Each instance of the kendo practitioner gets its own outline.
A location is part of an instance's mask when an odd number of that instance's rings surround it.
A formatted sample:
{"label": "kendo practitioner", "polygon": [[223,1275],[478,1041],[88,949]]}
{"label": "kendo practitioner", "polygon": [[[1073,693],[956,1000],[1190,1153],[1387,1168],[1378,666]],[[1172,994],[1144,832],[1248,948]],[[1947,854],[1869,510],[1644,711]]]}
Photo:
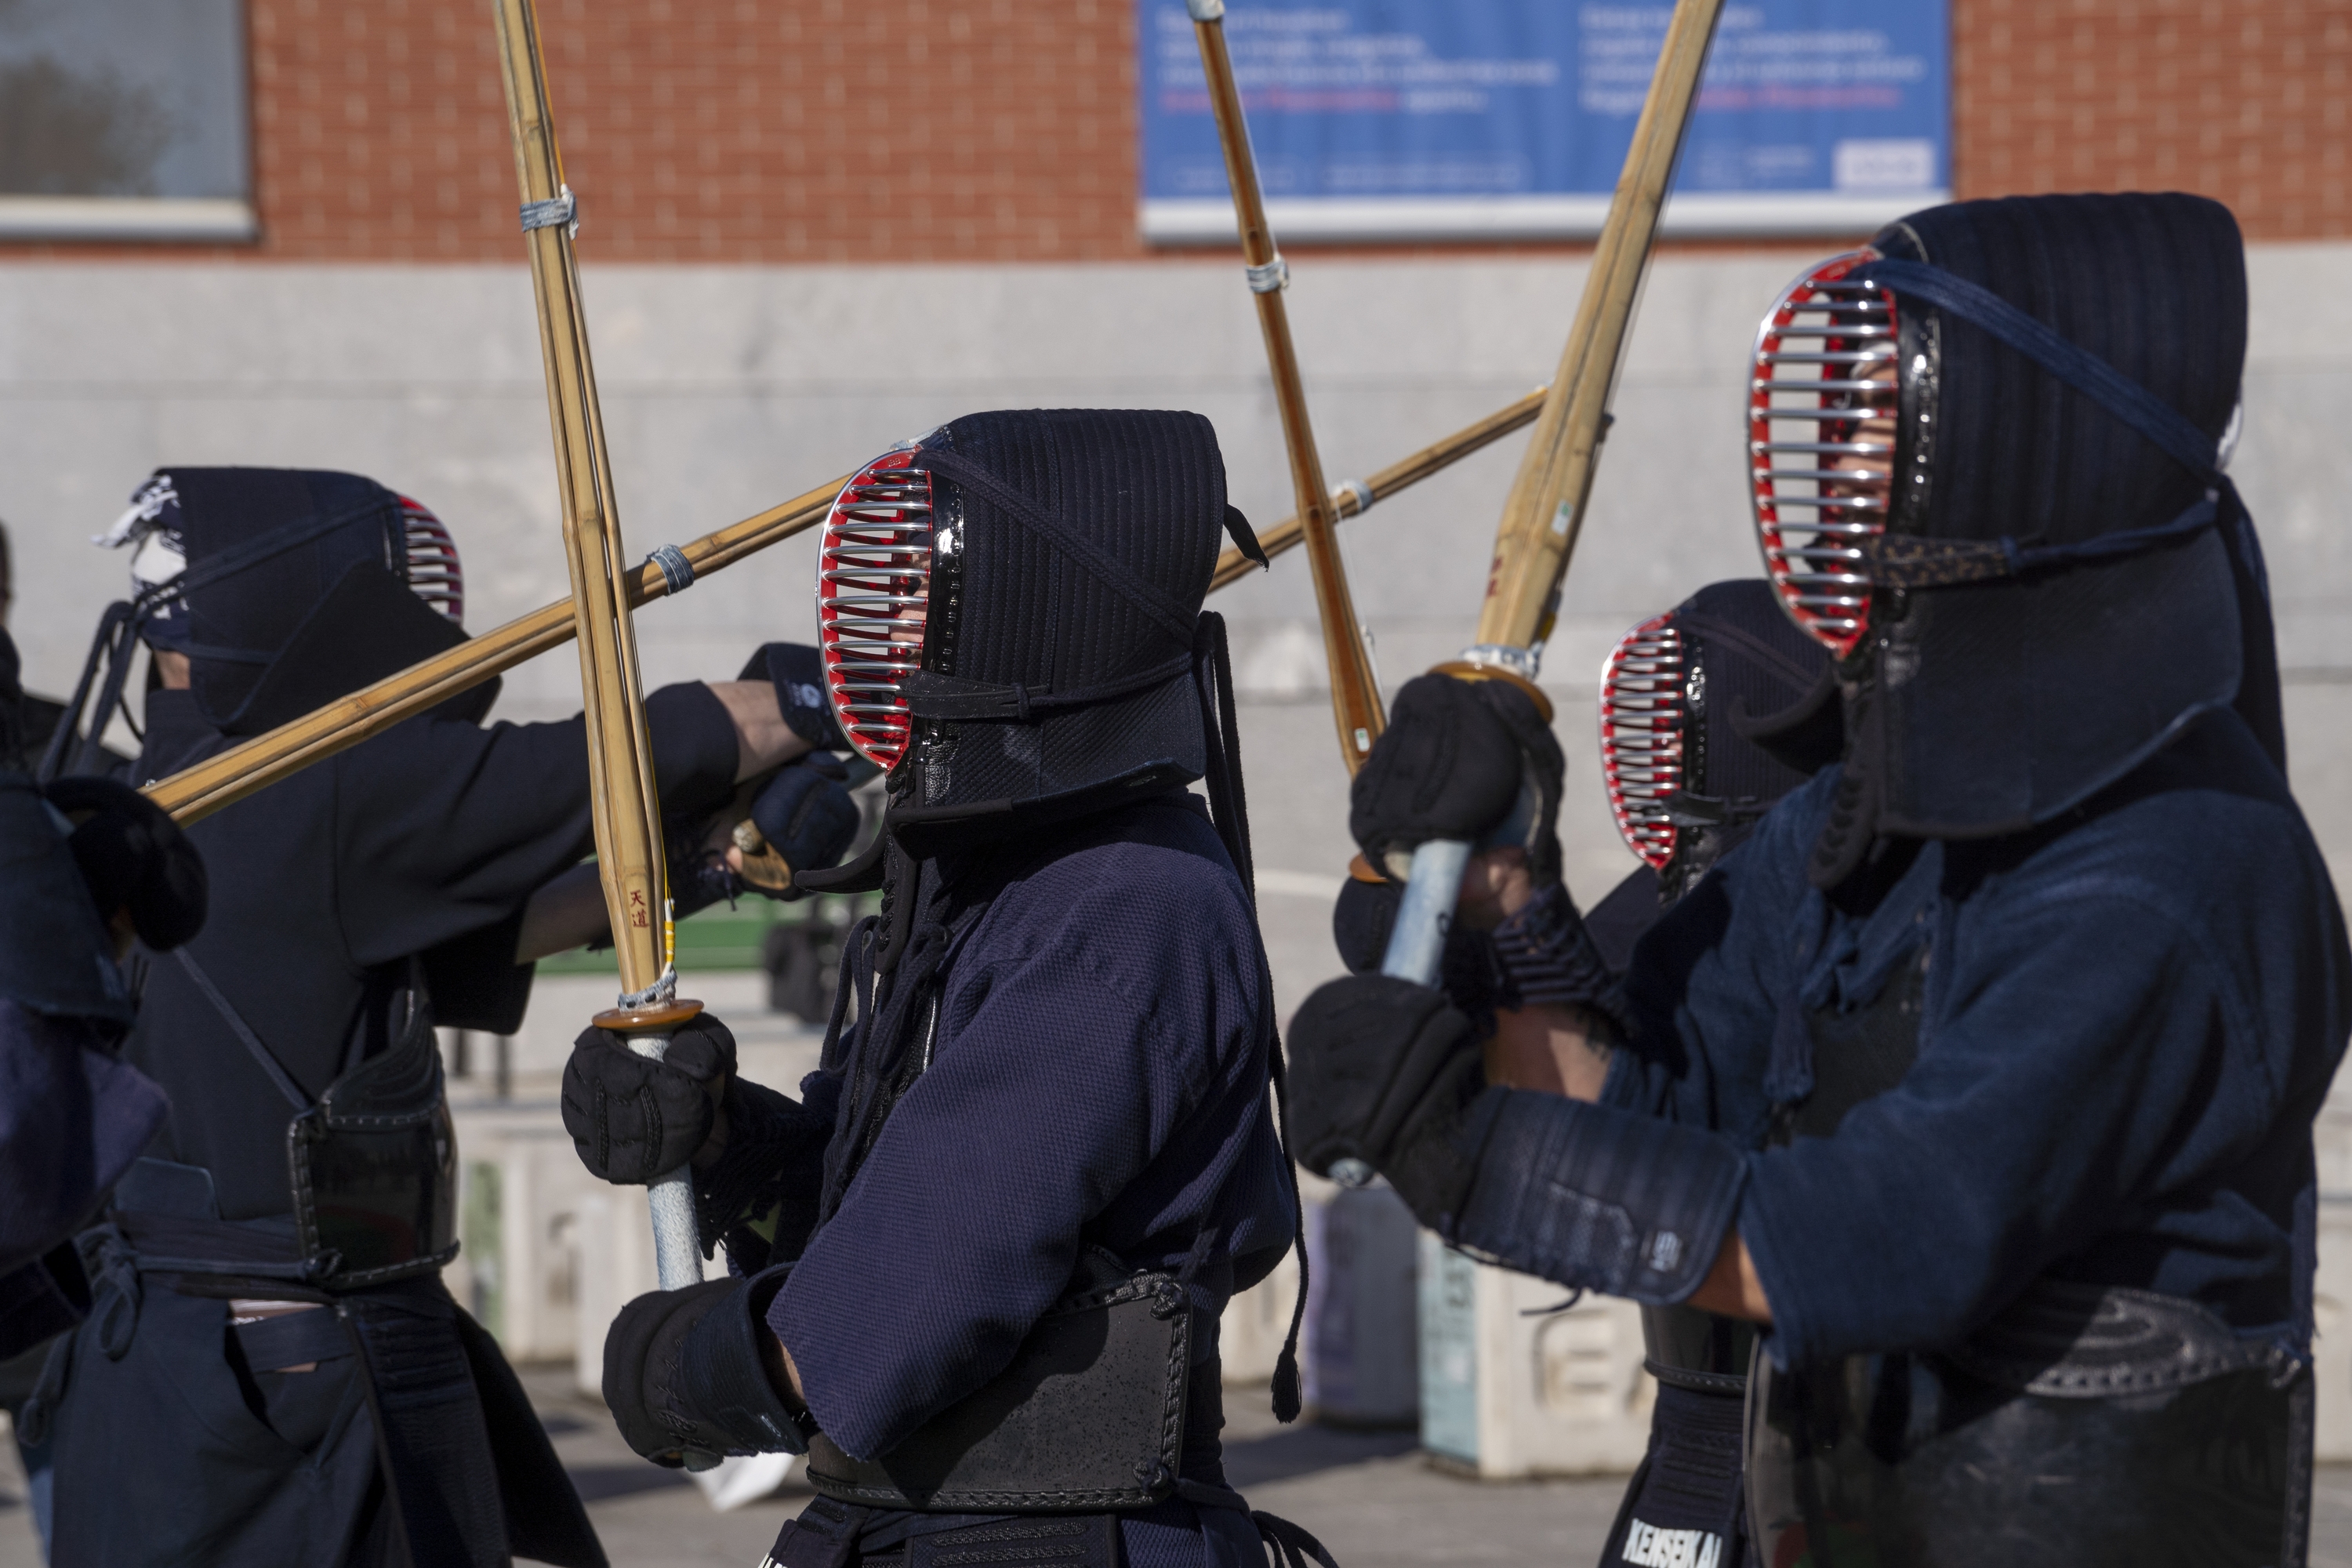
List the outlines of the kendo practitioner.
{"label": "kendo practitioner", "polygon": [[[61,781],[42,792],[22,770],[0,768],[0,1407],[9,1411],[37,1530],[47,1545],[49,1514],[47,1449],[27,1437],[20,1415],[50,1341],[80,1321],[90,1302],[73,1239],[164,1120],[163,1091],[117,1055],[137,1001],[121,966],[133,939],[165,951],[194,933],[205,917],[205,882],[202,860],[165,814],[125,785],[97,778]],[[11,638],[0,628],[0,754],[15,754],[22,736],[17,657]]]}
{"label": "kendo practitioner", "polygon": [[[1639,864],[1580,922],[1610,977],[1622,976],[1639,937],[1751,833],[1773,804],[1839,755],[1840,709],[1821,695],[1832,678],[1829,654],[1788,618],[1771,584],[1759,578],[1717,583],[1627,630],[1604,661],[1601,684],[1601,773],[1612,819]],[[1564,886],[1538,868],[1556,864],[1557,837],[1540,830],[1516,853],[1487,857],[1447,936],[1440,986],[1481,1044],[1487,1082],[1561,1094],[1580,1057],[1602,1064],[1584,1047],[1622,1002],[1567,963],[1579,923]],[[1659,1384],[1647,1450],[1629,1486],[1599,1561],[1615,1564],[1636,1532],[1698,1531],[1696,1554],[1717,1568],[1742,1568],[1748,1562],[1739,1448],[1753,1326],[1685,1305],[1644,1305],[1645,1365]],[[1402,890],[1360,860],[1334,909],[1334,933],[1343,962],[1359,975],[1379,971]],[[1543,800],[1556,799],[1562,783],[1539,731],[1530,730],[1526,762]]]}
{"label": "kendo practitioner", "polygon": [[[2186,195],[2011,198],[1923,210],[1797,280],[1765,321],[1752,428],[1764,561],[1796,623],[1835,656],[1843,758],[1791,795],[1637,942],[1615,1004],[1588,934],[1565,925],[1561,968],[1587,974],[1582,1054],[1606,1063],[1547,1095],[1487,1083],[1466,1021],[1441,993],[1376,976],[1339,980],[1309,998],[1291,1031],[1303,1158],[1368,1160],[1447,1241],[1511,1268],[1649,1303],[1688,1303],[1759,1324],[1746,1448],[1754,1554],[1770,1563],[2266,1565],[2305,1561],[2309,1493],[2315,1164],[2310,1126],[2346,1043],[2348,954],[2335,891],[2285,782],[2276,665],[2258,542],[2222,466],[2246,342],[2243,249],[2225,208]],[[1411,682],[1356,787],[1351,826],[1370,852],[1486,831],[1518,791],[1533,706],[1506,680]],[[1696,1534],[1654,1530],[1622,1543],[1625,1563],[1697,1560]]]}
{"label": "kendo practitioner", "polygon": [[[1223,624],[1200,611],[1223,530],[1260,554],[1227,493],[1213,427],[1189,412],[1026,411],[965,416],[869,464],[835,502],[820,553],[820,623],[826,684],[846,742],[888,771],[885,827],[869,856],[801,886],[880,882],[886,905],[852,932],[822,1066],[794,1100],[732,1076],[731,1043],[716,1024],[654,1066],[595,1030],[583,1036],[566,1073],[565,1119],[592,1170],[631,1182],[696,1159],[705,1243],[724,1237],[734,1278],[639,1298],[610,1330],[603,1386],[624,1436],[647,1457],[804,1449],[818,1500],[782,1531],[769,1561],[784,1568],[1016,1561],[1070,1568],[1159,1567],[1328,1557],[1303,1531],[1247,1509],[1222,1475],[1218,1318],[1229,1297],[1265,1278],[1298,1235],[1298,1204],[1267,1090],[1279,1071],[1267,963],[1257,930]],[[1286,1347],[1276,1379],[1276,1414],[1297,1414],[1297,1359]],[[637,1107],[659,1104],[658,1139]]]}
{"label": "kendo practitioner", "polygon": [[[97,1298],[89,1321],[52,1353],[34,1401],[56,1449],[56,1553],[61,1563],[504,1563],[510,1554],[575,1565],[604,1561],[581,1505],[498,1346],[447,1295],[438,1273],[455,1254],[455,1153],[433,1025],[514,1029],[528,994],[530,957],[582,940],[532,899],[593,847],[583,722],[484,725],[488,684],[202,820],[188,833],[211,869],[211,922],[198,941],[145,959],[144,1003],[124,1056],[170,1095],[169,1121],[80,1245]],[[114,710],[134,638],[154,653],[139,779],[166,775],[461,641],[462,569],[448,531],[417,503],[355,474],[250,468],[173,468],[143,485],[113,539],[132,552],[135,598],[109,611],[76,710],[111,653],[97,714]],[[656,770],[670,809],[707,812],[731,801],[739,784],[803,752],[768,681],[667,687],[646,700]],[[138,1507],[122,1507],[123,1475],[138,1476]]]}

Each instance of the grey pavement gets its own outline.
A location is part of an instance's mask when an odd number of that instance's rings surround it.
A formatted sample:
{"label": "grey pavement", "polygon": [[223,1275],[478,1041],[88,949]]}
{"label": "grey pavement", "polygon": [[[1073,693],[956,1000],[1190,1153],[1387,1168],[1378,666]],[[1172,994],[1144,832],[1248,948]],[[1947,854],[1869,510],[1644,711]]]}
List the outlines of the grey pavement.
{"label": "grey pavement", "polygon": [[[1343,1568],[1424,1568],[1428,1565],[1506,1563],[1578,1568],[1595,1563],[1624,1481],[1617,1477],[1496,1483],[1464,1479],[1432,1468],[1417,1453],[1411,1433],[1348,1432],[1306,1424],[1284,1429],[1265,1412],[1264,1389],[1228,1390],[1227,1464],[1229,1476],[1256,1507],[1288,1518],[1320,1536]],[[714,1513],[683,1476],[645,1464],[626,1450],[600,1404],[576,1392],[569,1365],[525,1368],[524,1376],[563,1461],[585,1500],[614,1568],[756,1568],[776,1534],[809,1496],[797,1489],[726,1514]],[[2352,1568],[2352,1467],[2322,1467],[2315,1496],[2311,1568]],[[39,1566],[13,1444],[0,1444],[0,1568]]]}

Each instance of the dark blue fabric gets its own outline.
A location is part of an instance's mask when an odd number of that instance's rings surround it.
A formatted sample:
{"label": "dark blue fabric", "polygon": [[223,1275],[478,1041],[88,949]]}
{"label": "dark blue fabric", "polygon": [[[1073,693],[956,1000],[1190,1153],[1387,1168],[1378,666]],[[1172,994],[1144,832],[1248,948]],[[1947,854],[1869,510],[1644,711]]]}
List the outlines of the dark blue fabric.
{"label": "dark blue fabric", "polygon": [[[1953,1343],[2039,1276],[2145,1288],[2200,1300],[2243,1333],[2309,1337],[2311,1258],[2296,1246],[2297,1212],[2316,1201],[2311,1126],[2352,1026],[2352,963],[2333,886],[2289,790],[2242,720],[2210,712],[2120,784],[2043,829],[2001,839],[1924,844],[1898,880],[1862,909],[1842,909],[1806,882],[1805,861],[1839,782],[1834,767],[1790,797],[1637,945],[1626,988],[1637,1034],[1614,1064],[1603,1100],[1723,1131],[1751,1152],[1738,1230],[1754,1257],[1775,1318],[1768,1342],[1777,1363]],[[1853,1110],[1832,1137],[1766,1149],[1774,1100],[1809,1089],[1808,1013],[1865,1007],[1924,942],[1929,950],[1916,1063],[1899,1087]]]}
{"label": "dark blue fabric", "polygon": [[[1130,1267],[1180,1268],[1204,1225],[1211,1236],[1192,1292],[1207,1330],[1230,1294],[1269,1273],[1292,1237],[1290,1181],[1273,1127],[1268,1091],[1267,973],[1251,905],[1203,810],[1180,794],[1106,814],[1072,828],[1060,853],[1013,876],[946,961],[934,1060],[895,1110],[835,1215],[818,1231],[769,1311],[826,1434],[853,1456],[876,1456],[1002,1369],[1041,1313],[1066,1290],[1083,1243],[1109,1247]],[[1197,1563],[1209,1549],[1190,1504],[1170,1503],[1127,1524],[1129,1555],[1137,1564]],[[1187,1473],[1214,1481],[1213,1447],[1194,1449],[1189,1432]]]}
{"label": "dark blue fabric", "polygon": [[[306,1093],[315,1096],[351,1062],[383,1047],[407,981],[409,956],[514,917],[535,889],[591,851],[590,792],[582,722],[481,725],[432,712],[414,719],[191,826],[189,834],[211,868],[211,920],[188,950]],[[212,1171],[224,1218],[287,1214],[291,1205],[285,1151],[288,1104],[179,963],[153,961],[125,1058],[161,1083],[173,1105],[160,1155]],[[723,706],[705,685],[687,684],[656,690],[646,708],[664,801],[683,810],[719,803],[732,786],[739,743]],[[235,742],[207,721],[188,691],[157,690],[147,696],[147,734],[135,777],[150,781],[215,755]]]}
{"label": "dark blue fabric", "polygon": [[164,1094],[150,1079],[114,1058],[105,1048],[113,1032],[100,1033],[79,1019],[50,1017],[0,997],[0,1274],[39,1256],[67,1239],[76,1226],[89,1219],[104,1194],[120,1179],[165,1119]]}
{"label": "dark blue fabric", "polygon": [[0,773],[0,1276],[60,1245],[88,1216],[164,1120],[164,1094],[151,1079],[116,1059],[114,1051],[131,1016],[131,999],[58,816],[21,773]]}
{"label": "dark blue fabric", "polygon": [[1988,331],[2050,372],[2094,398],[2209,486],[2221,489],[2230,483],[2216,466],[2217,442],[2182,415],[2095,353],[2072,342],[1992,291],[1942,268],[1900,258],[1877,258],[1854,272],[1853,279],[1891,286],[1898,294],[1925,300]]}
{"label": "dark blue fabric", "polygon": [[41,1015],[68,1016],[127,1026],[134,1014],[131,998],[111,954],[109,935],[67,842],[68,826],[25,773],[0,770],[0,995]]}

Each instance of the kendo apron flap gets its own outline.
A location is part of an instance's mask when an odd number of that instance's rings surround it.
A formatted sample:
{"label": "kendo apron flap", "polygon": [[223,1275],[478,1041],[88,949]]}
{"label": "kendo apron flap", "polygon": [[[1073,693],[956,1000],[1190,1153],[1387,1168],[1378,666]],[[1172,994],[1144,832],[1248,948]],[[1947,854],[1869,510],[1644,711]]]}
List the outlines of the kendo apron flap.
{"label": "kendo apron flap", "polygon": [[331,1083],[314,1106],[289,1126],[289,1159],[298,1236],[304,1256],[319,1268],[318,1282],[331,1289],[356,1288],[436,1271],[457,1253],[455,1136],[444,1093],[443,1072],[428,1011],[419,1006],[392,1047],[344,1073]]}
{"label": "kendo apron flap", "polygon": [[877,1460],[852,1459],[820,1431],[810,1439],[808,1481],[822,1495],[853,1504],[924,1511],[1001,1513],[1142,1509],[1172,1496],[1177,1487],[1192,1342],[1189,1298],[1174,1276],[1148,1271],[1069,1294],[1041,1319],[997,1378],[936,1416]]}
{"label": "kendo apron flap", "polygon": [[293,1214],[304,1278],[326,1290],[354,1289],[437,1271],[457,1254],[455,1135],[445,1099],[443,1071],[419,967],[413,964],[404,1019],[390,1047],[345,1069],[314,1103],[184,945],[173,954],[297,1113],[288,1127],[288,1152]]}

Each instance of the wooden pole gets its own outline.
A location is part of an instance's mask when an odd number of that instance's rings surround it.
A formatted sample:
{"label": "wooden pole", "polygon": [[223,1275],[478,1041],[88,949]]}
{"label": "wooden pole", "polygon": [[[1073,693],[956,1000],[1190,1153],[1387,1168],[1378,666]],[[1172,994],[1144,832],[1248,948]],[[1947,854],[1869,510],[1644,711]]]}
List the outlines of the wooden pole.
{"label": "wooden pole", "polygon": [[[569,599],[547,605],[145,787],[145,793],[184,826],[439,704],[572,638],[577,627],[574,604]],[[679,548],[678,552],[696,581],[821,523],[847,476]],[[653,563],[635,568],[624,582],[632,609],[672,592],[668,575]]]}
{"label": "wooden pole", "polygon": [[[574,637],[574,606],[570,600],[551,604],[145,787],[145,793],[184,826],[421,713]],[[1370,501],[1384,500],[1534,421],[1545,394],[1541,388],[1358,482],[1344,484],[1330,493],[1333,515],[1342,519],[1359,515]],[[696,582],[821,523],[848,476],[678,548]],[[673,592],[667,574],[648,563],[635,569],[625,583],[632,609]],[[1259,531],[1260,541],[1270,558],[1297,546],[1303,531],[1295,515]],[[1257,567],[1230,548],[1220,556],[1209,588],[1222,590]]]}
{"label": "wooden pole", "polygon": [[[1678,0],[1562,356],[1501,519],[1475,642],[1460,662],[1440,667],[1470,679],[1501,679],[1519,683],[1549,709],[1535,682],[1542,647],[1556,619],[1559,585],[1578,536],[1606,421],[1606,408],[1659,216],[1723,0]],[[1381,973],[1425,984],[1433,984],[1472,845],[1434,839],[1416,847]]]}
{"label": "wooden pole", "polygon": [[1531,679],[1556,617],[1559,586],[1583,521],[1615,376],[1660,214],[1724,0],[1678,0],[1555,378],[1505,508],[1472,655]]}
{"label": "wooden pole", "polygon": [[[1360,516],[1374,503],[1385,500],[1535,421],[1544,402],[1545,389],[1538,387],[1518,401],[1359,481],[1348,481],[1329,491],[1330,510],[1336,521]],[[1269,559],[1300,544],[1305,530],[1295,514],[1258,531],[1258,541]],[[1259,569],[1235,547],[1222,552],[1209,585],[1213,593]]]}
{"label": "wooden pole", "polygon": [[1330,675],[1334,712],[1343,759],[1352,775],[1385,724],[1376,672],[1353,605],[1335,531],[1336,515],[1317,450],[1283,296],[1288,275],[1267,223],[1245,121],[1223,30],[1223,0],[1186,0],[1195,29],[1234,199],[1249,286],[1255,294],[1291,470],[1300,538],[1307,552]]}
{"label": "wooden pole", "polygon": [[[577,207],[562,174],[531,0],[493,0],[542,350],[581,668],[595,843],[623,993],[618,1006],[595,1020],[629,1037],[634,1049],[658,1058],[676,1026],[699,1011],[699,1005],[677,1001],[658,801],[625,585],[629,575],[620,534],[572,241]],[[690,1176],[681,1168],[651,1184],[657,1270],[663,1289],[677,1289],[701,1279],[701,1259]]]}

